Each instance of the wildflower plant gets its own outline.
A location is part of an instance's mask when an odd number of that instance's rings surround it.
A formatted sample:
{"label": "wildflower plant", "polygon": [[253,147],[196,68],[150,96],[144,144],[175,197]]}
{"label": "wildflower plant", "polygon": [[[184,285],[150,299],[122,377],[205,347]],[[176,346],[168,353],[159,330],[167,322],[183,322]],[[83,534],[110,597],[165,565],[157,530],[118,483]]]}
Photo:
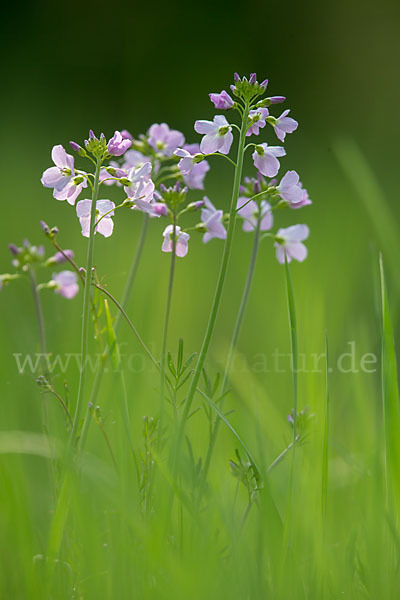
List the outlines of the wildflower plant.
{"label": "wildflower plant", "polygon": [[[119,373],[121,396],[120,409],[135,462],[142,506],[149,507],[161,453],[168,453],[171,478],[178,482],[180,459],[185,447],[186,426],[193,413],[193,403],[197,392],[201,394],[210,428],[210,441],[199,467],[195,493],[197,506],[201,504],[220,424],[227,420],[223,407],[229,391],[230,370],[250,292],[260,243],[264,240],[272,242],[277,260],[287,268],[291,260],[303,261],[307,255],[306,241],[310,230],[303,223],[279,228],[280,215],[285,208],[296,221],[298,213],[291,212],[312,203],[295,170],[282,171],[281,162],[286,161],[285,139],[299,127],[287,109],[276,117],[271,112],[286,99],[282,96],[266,96],[268,79],[258,83],[255,73],[248,78],[236,74],[229,90],[208,94],[217,112],[211,120],[195,120],[193,137],[187,144],[183,134],[164,123],[151,124],[146,134],[135,137],[127,131],[117,131],[109,139],[90,130],[88,138],[82,143],[71,141],[69,151],[57,143],[51,151],[53,165],[45,170],[41,179],[43,186],[51,189],[55,199],[69,203],[71,217],[87,241],[87,255],[84,265],[75,260],[73,250],[63,249],[58,240],[58,228],[42,223],[42,230],[55,253],[46,258],[44,248],[25,243],[20,247],[10,246],[14,272],[1,275],[1,286],[23,277],[30,280],[38,316],[42,353],[46,353],[45,331],[40,295],[46,288],[71,301],[83,287],[80,378],[77,397],[71,401],[68,423],[70,452],[75,456],[83,451],[90,422],[94,421],[101,429],[109,448],[111,443],[105,432],[105,422],[96,401],[106,360],[110,356]],[[176,268],[189,252],[201,252],[194,242],[197,235],[204,244],[221,244],[222,255],[219,273],[202,345],[197,354],[185,359],[181,342],[176,365],[168,351],[168,336]],[[160,357],[154,357],[129,316],[129,303],[149,225],[159,230],[160,251],[171,256]],[[138,443],[133,438],[126,389],[118,347],[118,329],[121,317],[125,320],[159,374],[159,412],[144,421],[144,451],[137,452]],[[253,236],[253,250],[223,375],[212,386],[205,370],[210,343],[213,336],[234,241],[237,220],[245,234]],[[98,234],[108,238],[118,234],[118,219],[135,219],[140,212],[143,216],[142,229],[122,299],[118,300],[103,283],[95,262],[95,239]],[[220,158],[228,162],[233,172],[230,207],[223,206],[221,199],[205,191],[202,200],[192,196],[192,191],[204,190],[207,174]],[[261,475],[247,448],[242,446],[246,459],[237,451],[235,461],[230,462],[232,473],[247,489],[251,507],[262,487]],[[89,387],[87,363],[89,332],[93,325],[105,359],[96,372],[94,381]],[[168,423],[167,407],[172,407],[175,432],[170,443],[161,443]],[[39,385],[59,395],[43,370]],[[60,519],[65,499],[59,497],[54,519]],[[121,200],[115,203],[106,197],[112,185]],[[249,154],[252,159],[251,170],[244,176],[244,159]],[[111,318],[108,302],[112,303],[117,312],[116,319]],[[296,407],[292,418],[296,442]],[[38,282],[38,275],[46,274],[46,281]],[[203,390],[202,373],[208,383]],[[61,271],[55,270],[58,265],[64,265]]]}

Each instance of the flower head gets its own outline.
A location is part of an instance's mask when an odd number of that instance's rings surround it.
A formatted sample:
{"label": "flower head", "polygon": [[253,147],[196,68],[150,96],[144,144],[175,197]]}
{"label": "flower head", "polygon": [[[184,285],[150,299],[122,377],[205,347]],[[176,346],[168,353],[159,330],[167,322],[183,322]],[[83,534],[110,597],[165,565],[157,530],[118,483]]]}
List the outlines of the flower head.
{"label": "flower head", "polygon": [[[113,209],[115,208],[115,204],[111,201],[107,199],[103,199],[96,202],[96,212],[95,221],[96,225],[95,229],[95,233],[99,233],[106,237],[112,236],[113,228],[113,222],[112,217],[114,214]],[[90,226],[92,201],[88,199],[84,199],[77,203],[76,210],[82,229],[82,235],[85,237],[90,237]]]}
{"label": "flower head", "polygon": [[301,182],[299,182],[299,187],[301,188],[302,192],[302,197],[299,203],[293,204],[290,205],[290,208],[298,209],[304,206],[311,205],[312,203],[307,190],[304,188]]}
{"label": "flower head", "polygon": [[[146,163],[150,163],[150,158],[146,156],[137,150],[131,149],[126,152],[124,156],[124,162],[122,165],[122,170],[128,171],[134,167],[141,167]],[[149,172],[148,177],[151,176]]]}
{"label": "flower head", "polygon": [[223,211],[216,209],[206,195],[203,199],[205,206],[202,208],[201,215],[202,222],[200,226],[206,230],[203,237],[203,242],[205,243],[209,242],[212,238],[226,239],[227,232],[222,223],[223,217]]}
{"label": "flower head", "polygon": [[270,146],[266,143],[258,145],[252,155],[255,167],[259,170],[261,174],[269,177],[273,177],[279,172],[280,165],[278,158],[286,155],[286,150],[282,147],[274,146]]}
{"label": "flower head", "polygon": [[276,249],[276,255],[277,259],[281,264],[285,264],[285,259],[289,262],[294,259],[300,262],[304,261],[307,256],[307,248],[302,242],[309,237],[309,228],[305,225],[295,225],[287,228],[279,229],[276,235],[274,245]]}
{"label": "flower head", "polygon": [[[175,230],[176,240],[176,249],[175,247],[176,256],[183,257],[187,255],[188,249],[188,242],[191,236],[187,233],[182,231],[180,227],[176,226]],[[170,223],[165,229],[163,233],[164,240],[162,246],[162,252],[173,252],[173,240],[174,226]]]}
{"label": "flower head", "polygon": [[201,158],[200,147],[198,144],[186,144],[183,148],[179,148],[173,153],[182,159],[178,162],[178,166],[183,176],[185,184],[192,189],[204,189],[204,178],[210,167],[208,162]]}
{"label": "flower head", "polygon": [[71,299],[75,297],[79,290],[78,279],[76,273],[66,270],[58,273],[54,273],[52,281],[54,285],[54,292],[68,299]]}
{"label": "flower head", "polygon": [[254,135],[258,135],[260,128],[264,128],[266,124],[266,118],[269,114],[268,108],[258,108],[260,109],[251,110],[249,113],[249,118],[252,119],[258,118],[252,124],[246,132],[246,136]]}
{"label": "flower head", "polygon": [[230,109],[233,107],[234,102],[230,95],[224,90],[219,93],[210,93],[209,95],[210,99],[216,108],[225,110]]}
{"label": "flower head", "polygon": [[245,100],[249,100],[256,95],[260,95],[264,94],[268,85],[268,79],[263,80],[260,84],[257,82],[257,78],[256,73],[251,73],[248,80],[246,77],[240,78],[239,73],[234,73],[234,79],[235,83],[229,87],[233,94]]}
{"label": "flower head", "polygon": [[153,124],[148,131],[148,142],[151,147],[158,152],[166,156],[171,156],[176,149],[184,145],[184,135],[180,132],[176,130],[171,130],[165,122],[160,124]]}
{"label": "flower head", "polygon": [[292,118],[287,116],[291,110],[285,110],[278,118],[274,120],[274,129],[277,136],[280,141],[284,142],[286,134],[294,132],[298,126],[298,122]]}
{"label": "flower head", "polygon": [[127,139],[133,141],[133,137],[131,133],[130,132],[126,130],[122,130],[121,133],[121,135],[123,139]]}
{"label": "flower head", "polygon": [[214,121],[201,120],[196,121],[194,128],[197,133],[204,134],[200,144],[200,149],[202,153],[207,154],[217,152],[224,154],[228,154],[233,141],[232,127],[231,127],[226,119],[224,115],[216,115],[213,120]]}
{"label": "flower head", "polygon": [[126,183],[130,182],[129,185],[125,185],[124,189],[128,197],[133,202],[139,207],[140,202],[144,202],[149,203],[153,200],[153,196],[155,187],[153,181],[149,179],[152,168],[151,163],[147,162],[138,168],[132,167],[128,173],[126,179]]}
{"label": "flower head", "polygon": [[109,154],[116,156],[120,156],[128,150],[132,144],[132,140],[130,138],[124,137],[121,132],[115,130],[114,136],[108,141],[107,148]]}
{"label": "flower head", "polygon": [[71,249],[67,249],[62,252],[58,251],[56,254],[49,258],[46,262],[46,266],[49,266],[53,264],[62,264],[66,262],[70,259],[74,259],[74,253]]}
{"label": "flower head", "polygon": [[300,184],[299,180],[299,176],[296,171],[292,170],[287,172],[283,177],[280,183],[277,187],[277,191],[283,200],[285,200],[291,207],[295,206],[302,201],[303,197],[303,191]]}
{"label": "flower head", "polygon": [[271,205],[263,199],[259,204],[253,200],[248,201],[248,198],[244,197],[239,197],[237,206],[238,214],[243,220],[243,231],[247,232],[255,230],[257,226],[258,220],[260,217],[260,210],[261,214],[260,231],[267,231],[271,229],[273,225],[273,214],[271,210]]}
{"label": "flower head", "polygon": [[76,200],[83,188],[87,187],[86,173],[79,171],[75,171],[74,166],[74,158],[66,152],[62,145],[55,145],[52,150],[52,159],[55,165],[45,170],[40,181],[44,187],[53,188],[53,196],[58,200],[66,200],[73,206]]}

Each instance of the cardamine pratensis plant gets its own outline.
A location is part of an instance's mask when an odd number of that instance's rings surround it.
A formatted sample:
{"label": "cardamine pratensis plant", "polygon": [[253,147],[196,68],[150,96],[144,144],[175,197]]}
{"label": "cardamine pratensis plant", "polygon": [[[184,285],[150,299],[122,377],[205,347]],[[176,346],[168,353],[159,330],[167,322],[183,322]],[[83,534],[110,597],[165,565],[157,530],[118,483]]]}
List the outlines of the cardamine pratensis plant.
{"label": "cardamine pratensis plant", "polygon": [[[155,467],[151,454],[158,457],[165,448],[166,409],[172,406],[176,433],[169,448],[172,477],[176,474],[178,459],[182,452],[186,426],[196,393],[200,392],[210,424],[210,440],[199,478],[198,501],[205,485],[220,422],[223,418],[222,405],[228,390],[229,373],[250,291],[259,244],[264,239],[272,240],[278,261],[287,266],[292,260],[303,261],[307,255],[305,241],[310,233],[307,225],[299,224],[274,229],[281,209],[297,210],[312,203],[295,170],[289,170],[280,176],[280,160],[286,156],[285,137],[297,129],[298,124],[285,109],[279,116],[272,116],[271,111],[286,100],[283,96],[266,96],[268,79],[259,84],[254,73],[247,79],[236,74],[229,91],[208,94],[218,113],[212,120],[196,120],[194,130],[202,139],[186,144],[184,134],[163,123],[152,125],[146,133],[135,138],[127,131],[116,131],[108,141],[103,133],[98,138],[91,129],[83,145],[69,142],[85,169],[76,168],[74,157],[61,145],[54,145],[51,155],[54,165],[44,171],[41,181],[44,187],[52,189],[54,198],[74,206],[82,235],[88,239],[86,264],[82,266],[76,262],[72,251],[63,249],[57,241],[58,229],[42,223],[42,228],[49,242],[55,247],[56,255],[46,259],[43,250],[24,242],[22,248],[10,245],[15,273],[0,275],[1,287],[18,278],[30,279],[37,311],[42,353],[46,353],[44,321],[40,301],[40,292],[48,288],[67,299],[75,298],[80,284],[84,289],[81,340],[81,364],[78,394],[72,405],[68,420],[71,448],[79,454],[84,445],[89,423],[98,412],[94,409],[105,362],[110,354],[119,366],[117,335],[120,319],[124,318],[144,350],[160,374],[160,411],[151,422],[146,419],[146,457],[137,453],[138,443],[133,438],[129,414],[135,408],[127,396],[122,371],[121,375],[122,413],[135,460],[139,485],[146,495],[145,504],[149,503]],[[184,259],[195,234],[200,234],[204,244],[214,239],[223,240],[223,250],[218,279],[203,342],[199,352],[185,360],[181,342],[176,365],[168,352],[168,331],[173,292],[176,257]],[[160,228],[161,251],[171,254],[170,269],[160,358],[154,357],[129,317],[129,300],[140,263],[149,224]],[[253,251],[223,377],[213,385],[205,374],[206,390],[200,390],[201,378],[214,330],[234,239],[235,222],[240,219],[243,231],[254,235]],[[95,268],[94,242],[96,234],[109,238],[119,218],[134,218],[137,213],[144,213],[142,229],[122,299],[118,301],[104,285]],[[220,202],[205,195],[201,200],[191,198],[191,190],[203,190],[213,157],[220,157],[229,162],[233,170],[232,196],[228,212],[217,206]],[[103,362],[99,367],[92,385],[88,387],[87,368],[88,344],[91,323],[96,329],[96,339],[100,339],[108,332],[102,342]],[[72,270],[55,273],[46,281],[38,283],[38,278],[48,267],[68,262]],[[250,464],[251,495],[260,488],[260,475],[249,455]],[[56,392],[44,365],[39,383],[63,400],[62,395]],[[107,189],[114,184],[121,191],[121,202],[117,204],[107,198]],[[244,155],[251,151],[254,171],[243,178]],[[278,139],[278,145],[260,140],[270,125],[272,137]],[[115,321],[109,318],[109,300],[118,311]],[[195,226],[186,218],[193,213],[200,215]],[[105,314],[107,318],[107,327],[98,322]],[[236,136],[236,154],[231,153]]]}

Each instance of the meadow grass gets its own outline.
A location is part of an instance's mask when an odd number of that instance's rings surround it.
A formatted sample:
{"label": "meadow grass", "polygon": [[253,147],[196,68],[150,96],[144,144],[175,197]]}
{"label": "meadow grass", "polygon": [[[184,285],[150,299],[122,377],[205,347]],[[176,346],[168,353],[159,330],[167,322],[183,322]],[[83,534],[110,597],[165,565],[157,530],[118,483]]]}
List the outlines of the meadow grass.
{"label": "meadow grass", "polygon": [[[152,420],[159,410],[159,372],[144,353],[124,319],[113,321],[118,313],[110,300],[104,306],[105,326],[111,351],[90,418],[85,447],[77,469],[69,454],[67,418],[54,395],[41,393],[32,374],[17,372],[13,352],[36,351],[38,335],[31,318],[35,311],[22,284],[2,291],[3,310],[21,315],[18,329],[7,319],[2,321],[2,393],[0,445],[2,566],[0,576],[1,598],[83,598],[197,599],[226,597],[246,599],[397,598],[399,576],[399,414],[395,343],[396,323],[398,226],[370,169],[355,146],[338,141],[337,152],[356,183],[369,178],[369,186],[346,189],[326,225],[324,211],[338,196],[338,190],[326,190],[323,172],[310,183],[314,200],[324,193],[324,210],[318,199],[309,214],[314,235],[310,241],[310,257],[304,265],[279,266],[264,242],[260,247],[249,304],[230,369],[229,388],[222,401],[214,382],[221,381],[253,244],[238,230],[217,330],[206,365],[206,375],[201,375],[178,458],[170,458],[178,436],[173,407],[166,405],[161,433]],[[170,379],[199,348],[217,276],[216,248],[205,248],[205,255],[177,265],[166,369]],[[154,354],[159,350],[168,275],[168,257],[159,257],[157,235],[150,232],[127,311]],[[79,306],[59,305],[44,297],[49,348],[67,352],[79,346]],[[110,290],[121,292],[141,226],[138,218],[133,231],[121,225],[121,237],[111,253],[100,240],[98,250]],[[78,391],[78,373],[72,362],[64,374],[55,376],[56,385],[62,389],[66,380],[72,398]],[[205,482],[201,474],[216,419],[220,419],[219,432]],[[360,368],[361,356],[373,352],[379,360],[371,374]],[[338,368],[338,357],[351,351],[351,341],[355,342],[356,369],[350,369],[352,356],[343,358],[344,371]],[[46,400],[49,432],[43,431],[41,410]],[[277,370],[272,356],[276,348],[283,355]],[[178,404],[188,386],[188,380],[176,395]],[[194,294],[201,309],[192,310]],[[297,403],[292,424],[287,418]],[[91,336],[90,347],[95,352],[97,344]],[[315,368],[313,353],[321,355]],[[95,377],[88,373],[88,387]]]}

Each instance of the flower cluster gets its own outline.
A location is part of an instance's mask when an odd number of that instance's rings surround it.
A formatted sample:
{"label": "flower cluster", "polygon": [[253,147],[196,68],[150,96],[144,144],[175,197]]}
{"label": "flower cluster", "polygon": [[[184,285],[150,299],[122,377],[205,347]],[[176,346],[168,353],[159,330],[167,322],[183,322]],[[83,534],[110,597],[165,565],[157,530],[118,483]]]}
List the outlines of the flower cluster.
{"label": "flower cluster", "polygon": [[[181,257],[187,254],[190,231],[203,233],[203,242],[207,243],[213,238],[225,239],[227,234],[226,226],[232,216],[215,207],[206,195],[200,200],[187,202],[188,192],[204,189],[204,179],[210,168],[208,157],[215,155],[224,157],[238,169],[236,162],[229,156],[235,137],[235,129],[240,130],[239,142],[246,140],[245,152],[251,148],[253,162],[256,172],[254,177],[243,181],[235,212],[243,221],[243,230],[269,232],[274,224],[274,210],[283,208],[298,209],[311,203],[307,192],[303,187],[295,170],[289,171],[278,181],[277,177],[280,170],[280,159],[286,156],[286,149],[281,145],[251,141],[270,125],[279,143],[284,143],[286,136],[297,129],[298,124],[289,114],[289,108],[276,117],[270,113],[271,107],[287,100],[284,96],[265,96],[268,85],[267,78],[258,84],[256,74],[241,78],[236,72],[230,91],[208,94],[215,109],[239,113],[241,128],[222,114],[216,114],[212,120],[197,120],[194,125],[194,131],[202,136],[198,143],[186,143],[184,134],[163,123],[151,125],[146,134],[139,135],[136,139],[127,131],[116,131],[108,141],[103,133],[97,138],[92,130],[82,146],[74,142],[70,142],[72,148],[80,157],[88,159],[97,167],[94,173],[76,169],[73,157],[59,144],[52,149],[53,166],[44,171],[42,178],[43,186],[52,188],[54,197],[75,205],[83,236],[88,237],[97,233],[109,238],[114,230],[113,219],[118,208],[126,208],[144,213],[153,218],[166,218],[170,223],[164,226],[162,252],[172,252]],[[309,234],[305,225],[295,226],[263,236],[273,238],[277,257],[280,262],[293,259],[304,260],[306,252],[303,242]],[[125,196],[119,205],[108,199],[99,198],[98,190],[103,186],[118,186]],[[200,208],[200,222],[188,228],[181,223],[183,216]],[[91,188],[92,199],[85,198],[76,202],[82,191]]]}
{"label": "flower cluster", "polygon": [[[11,244],[9,246],[12,258],[11,263],[15,270],[11,275],[10,273],[0,275],[0,290],[4,284],[8,284],[13,280],[30,276],[32,284],[32,276],[34,276],[33,282],[36,282],[36,273],[44,268],[49,267],[53,268],[57,266],[73,260],[74,254],[72,250],[58,251],[50,257],[46,257],[44,245],[36,246],[31,244],[28,240],[24,240],[21,247]],[[51,279],[45,283],[42,283],[36,286],[38,290],[43,289],[51,289],[56,293],[68,299],[75,297],[79,290],[78,277],[74,271],[64,270],[59,272],[53,272]],[[58,231],[57,227],[50,229],[43,221],[42,228],[50,239],[54,239]]]}

